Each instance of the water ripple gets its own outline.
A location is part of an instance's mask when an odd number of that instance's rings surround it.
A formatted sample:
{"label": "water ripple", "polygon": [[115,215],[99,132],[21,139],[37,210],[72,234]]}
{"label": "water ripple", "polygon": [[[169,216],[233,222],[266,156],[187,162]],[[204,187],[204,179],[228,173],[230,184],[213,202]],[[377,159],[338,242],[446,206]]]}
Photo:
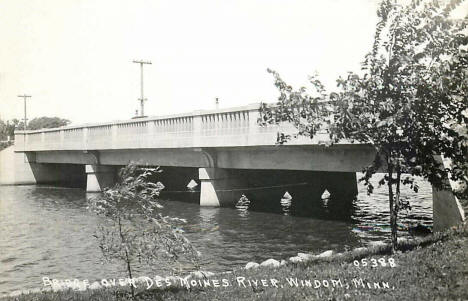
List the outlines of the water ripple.
{"label": "water ripple", "polygon": [[[330,249],[344,250],[346,248],[365,245],[374,241],[389,238],[385,228],[372,231],[359,231],[358,227],[371,224],[389,225],[388,202],[385,189],[379,187],[374,195],[367,197],[365,187],[359,185],[359,198],[355,202],[351,217],[347,219],[332,218],[332,210],[323,202],[313,207],[314,212],[309,216],[301,217],[293,216],[291,211],[284,212],[278,199],[278,206],[270,212],[259,212],[229,208],[203,208],[199,204],[164,201],[164,215],[175,215],[188,221],[184,229],[187,236],[201,252],[203,269],[214,271],[221,271],[242,265],[249,261],[260,261],[270,258],[280,259],[295,255],[299,252],[318,252]],[[75,278],[94,280],[125,275],[125,268],[118,264],[101,264],[103,258],[95,240],[92,236],[101,219],[86,210],[86,193],[76,189],[57,189],[53,187],[19,186],[2,186],[0,192],[0,295],[17,290],[30,289],[41,286],[42,277],[65,279]],[[417,222],[427,225],[432,225],[432,198],[430,185],[422,183],[420,195],[411,194],[413,211],[403,212],[399,223],[406,224]],[[145,273],[145,267],[136,266],[137,273]],[[291,201],[282,203],[287,205]]]}

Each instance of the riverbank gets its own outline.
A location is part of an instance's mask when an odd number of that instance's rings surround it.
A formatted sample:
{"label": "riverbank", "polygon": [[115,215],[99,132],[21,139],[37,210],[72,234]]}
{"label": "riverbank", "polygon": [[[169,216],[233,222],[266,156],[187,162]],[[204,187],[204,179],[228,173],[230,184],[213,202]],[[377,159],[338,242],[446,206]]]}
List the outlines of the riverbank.
{"label": "riverbank", "polygon": [[[402,248],[414,250],[388,255],[388,248],[378,247],[366,252],[349,252],[326,258],[314,258],[306,262],[288,264],[275,268],[262,267],[248,270],[242,269],[229,274],[216,275],[205,279],[198,280],[194,278],[183,284],[191,286],[189,289],[173,285],[164,288],[145,290],[146,285],[139,285],[138,300],[284,300],[324,300],[328,299],[345,300],[401,300],[468,299],[468,232],[466,228],[434,235],[417,243],[409,241],[402,242]],[[55,300],[126,300],[128,296],[127,291],[111,289],[97,289],[80,292],[71,291],[57,292],[46,292],[5,298],[4,301]]]}

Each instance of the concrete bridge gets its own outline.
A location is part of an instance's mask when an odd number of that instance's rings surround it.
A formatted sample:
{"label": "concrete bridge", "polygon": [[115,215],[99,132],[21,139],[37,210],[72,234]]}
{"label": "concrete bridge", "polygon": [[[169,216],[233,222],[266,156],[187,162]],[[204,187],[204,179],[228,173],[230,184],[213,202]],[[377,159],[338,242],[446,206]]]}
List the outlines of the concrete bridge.
{"label": "concrete bridge", "polygon": [[[328,134],[324,132],[311,139],[299,138],[279,147],[275,145],[277,132],[295,132],[290,124],[262,127],[257,124],[260,104],[220,110],[201,111],[162,117],[149,117],[95,124],[90,124],[32,131],[15,131],[15,146],[0,153],[0,184],[26,184],[66,182],[83,184],[88,192],[97,192],[114,183],[117,169],[131,161],[144,165],[161,166],[164,171],[161,180],[169,191],[184,191],[191,180],[198,182],[200,191],[200,206],[216,206],[232,204],[243,194],[255,199],[277,191],[279,199],[285,191],[289,192],[298,206],[304,206],[327,189],[339,207],[349,204],[357,193],[356,173],[372,161],[374,154],[372,147],[360,144],[342,143],[327,147]],[[434,191],[434,202],[444,202],[444,205],[434,204],[434,220],[441,228],[453,225],[462,219],[456,199],[450,194]]]}

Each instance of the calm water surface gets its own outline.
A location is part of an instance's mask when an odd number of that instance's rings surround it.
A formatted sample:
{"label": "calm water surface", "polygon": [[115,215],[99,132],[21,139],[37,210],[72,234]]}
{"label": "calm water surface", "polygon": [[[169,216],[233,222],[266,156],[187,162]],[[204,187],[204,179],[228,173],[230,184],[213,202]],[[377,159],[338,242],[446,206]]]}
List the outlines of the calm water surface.
{"label": "calm water surface", "polygon": [[[269,210],[273,212],[258,212],[239,210],[232,208],[204,208],[192,203],[173,201],[163,201],[165,214],[187,219],[186,234],[202,254],[202,269],[213,271],[224,271],[245,265],[249,261],[260,261],[270,258],[285,259],[300,252],[319,252],[330,249],[338,250],[365,245],[378,240],[387,240],[389,233],[385,226],[368,230],[365,225],[388,224],[388,203],[385,189],[379,189],[371,196],[367,196],[364,187],[359,186],[360,193],[350,217],[338,219],[332,218],[325,202],[321,203],[306,218],[289,215],[286,210]],[[42,287],[42,276],[59,279],[88,279],[92,281],[104,278],[122,277],[126,275],[120,264],[101,264],[102,256],[93,235],[100,218],[86,210],[88,196],[83,190],[52,187],[30,186],[0,186],[0,296],[18,290],[24,290]],[[428,225],[432,225],[432,206],[431,187],[426,183],[421,183],[421,191],[417,194],[410,194],[413,210],[403,214],[400,222],[404,224],[418,222]],[[144,270],[136,270],[136,276],[147,275]]]}

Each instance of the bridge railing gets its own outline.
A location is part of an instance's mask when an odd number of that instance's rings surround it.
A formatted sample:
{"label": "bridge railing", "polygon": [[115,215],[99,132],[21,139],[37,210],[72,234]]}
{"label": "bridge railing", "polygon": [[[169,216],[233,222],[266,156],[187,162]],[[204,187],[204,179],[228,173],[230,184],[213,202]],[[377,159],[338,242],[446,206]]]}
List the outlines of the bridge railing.
{"label": "bridge railing", "polygon": [[[43,151],[66,150],[93,150],[149,148],[220,147],[271,145],[275,144],[277,132],[294,132],[294,128],[290,125],[278,125],[259,126],[257,122],[259,115],[260,104],[253,104],[246,106],[226,109],[203,111],[197,111],[189,113],[162,117],[150,117],[96,124],[89,124],[31,131],[15,131],[16,151]],[[306,144],[313,143],[312,139],[298,139],[295,144]]]}

